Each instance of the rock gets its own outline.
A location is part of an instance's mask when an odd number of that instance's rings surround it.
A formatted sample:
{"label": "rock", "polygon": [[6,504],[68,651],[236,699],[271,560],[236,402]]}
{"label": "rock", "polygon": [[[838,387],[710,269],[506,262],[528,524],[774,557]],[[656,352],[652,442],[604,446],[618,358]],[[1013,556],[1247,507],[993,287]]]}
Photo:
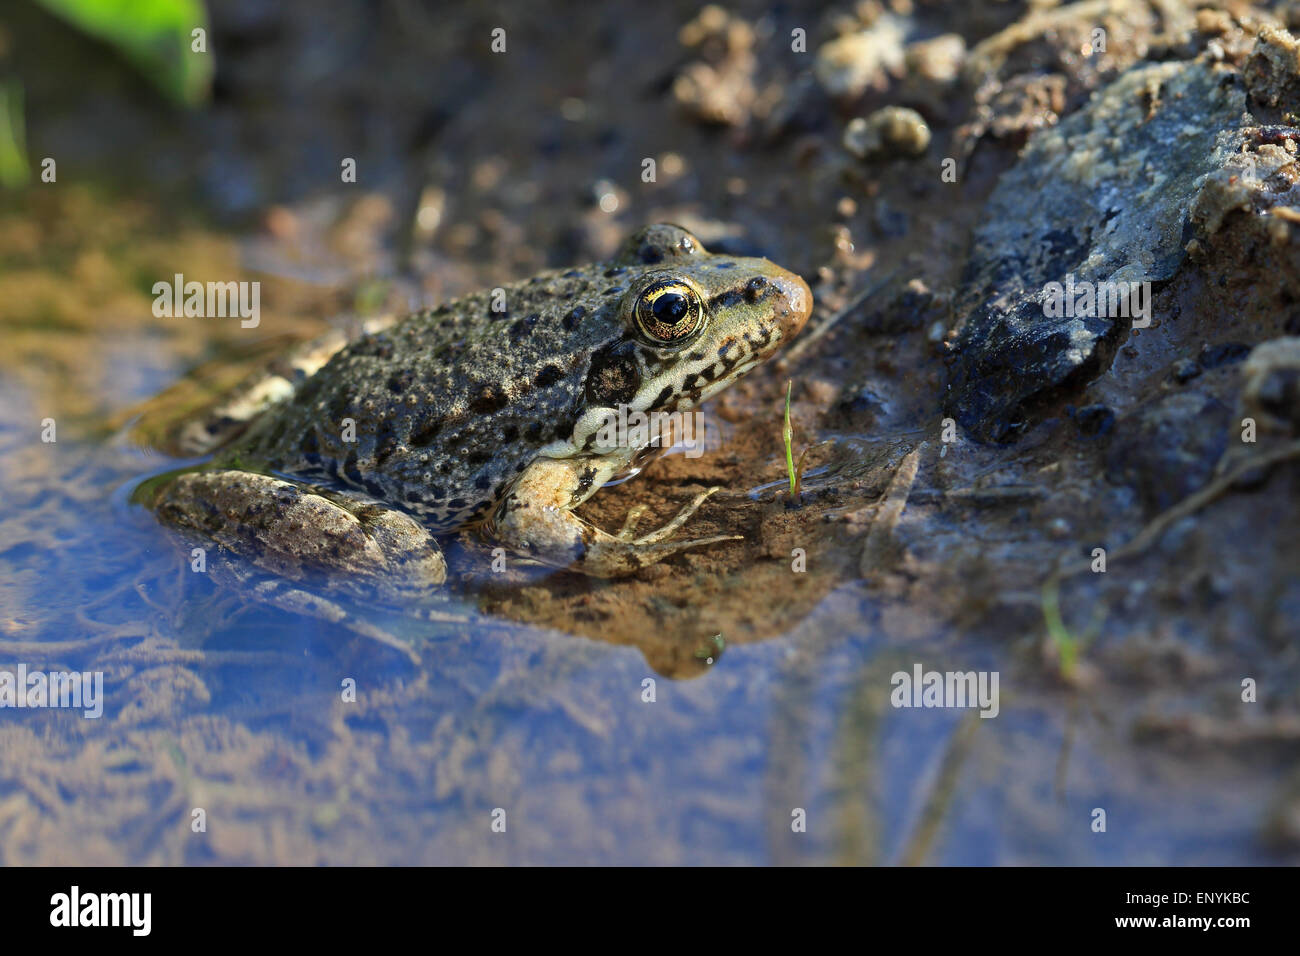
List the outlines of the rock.
{"label": "rock", "polygon": [[1074,410],[1072,416],[1080,434],[1090,437],[1098,437],[1108,434],[1113,427],[1116,417],[1114,410],[1103,404],[1092,404]]}
{"label": "rock", "polygon": [[1200,9],[1195,12],[1197,32],[1209,36],[1221,36],[1229,32],[1232,27],[1232,16],[1225,11],[1208,9]]}
{"label": "rock", "polygon": [[884,91],[888,89],[892,78],[901,74],[904,66],[904,25],[898,18],[887,14],[881,16],[867,29],[836,38],[822,45],[814,63],[814,74],[828,95],[839,100],[855,100],[869,89]]}
{"label": "rock", "polygon": [[1250,346],[1240,342],[1225,342],[1213,346],[1205,342],[1198,355],[1198,363],[1202,369],[1211,370],[1227,365],[1242,361],[1247,357],[1251,350]]}
{"label": "rock", "polygon": [[754,53],[755,35],[749,23],[716,5],[708,5],[680,31],[679,40],[699,57],[687,64],[673,80],[672,95],[684,112],[698,121],[707,125],[743,126],[750,120],[757,97],[755,82],[757,59]]}
{"label": "rock", "polygon": [[913,77],[941,85],[949,85],[958,79],[966,53],[965,40],[959,34],[952,33],[908,44],[904,52],[904,59],[908,76]]}
{"label": "rock", "polygon": [[1174,362],[1171,367],[1170,374],[1171,379],[1178,384],[1184,384],[1199,376],[1202,372],[1201,366],[1191,359],[1183,358]]}
{"label": "rock", "polygon": [[[1044,66],[1065,67],[1080,84],[1086,84],[1085,74],[1126,67],[1144,57],[1150,42],[1162,25],[1168,30],[1185,31],[1194,25],[1193,15],[1183,4],[1144,0],[1088,0],[1081,2],[1049,6],[1045,4],[1019,18],[1000,31],[979,41],[971,50],[964,69],[973,84],[989,77],[1007,76],[1017,62],[1033,64],[1041,71]],[[1099,30],[1106,49],[1092,49]]]}
{"label": "rock", "polygon": [[1242,387],[1238,404],[1239,418],[1253,418],[1261,434],[1273,434],[1288,436],[1300,434],[1300,337],[1282,337],[1262,343],[1253,349],[1242,368]]}
{"label": "rock", "polygon": [[984,136],[1018,149],[1034,131],[1057,124],[1058,118],[1079,106],[1087,95],[1114,79],[1120,72],[1143,60],[1161,35],[1184,37],[1194,24],[1190,6],[1176,0],[1087,0],[1032,8],[1003,29],[979,41],[971,48],[962,65],[963,85],[974,91],[974,115],[956,131],[957,153],[967,158]]}
{"label": "rock", "polygon": [[[1224,165],[1210,174],[1196,198],[1191,211],[1191,217],[1201,235],[1208,236],[1219,231],[1227,217],[1236,212],[1250,212],[1257,209],[1270,208],[1281,198],[1268,189],[1267,183],[1272,174],[1293,161],[1283,146],[1265,143],[1248,152],[1233,151],[1226,159]],[[1258,138],[1259,129],[1253,126],[1249,131],[1254,139]]]}
{"label": "rock", "polygon": [[[1172,277],[1185,258],[1190,212],[1208,176],[1225,170],[1244,141],[1239,126],[1245,103],[1242,89],[1224,84],[1209,65],[1196,61],[1137,66],[1097,93],[1082,110],[1032,137],[1019,163],[1004,175],[988,201],[967,267],[958,312],[962,320],[952,362],[947,410],[978,441],[1007,441],[1032,423],[1047,403],[1105,371],[1133,322],[1131,301],[1109,295],[1103,308],[1096,298],[1079,310],[1053,309],[1054,283],[1090,288],[1099,294],[1116,288],[1145,289],[1150,310],[1150,284]],[[1101,286],[1105,283],[1137,283],[1133,286]]]}
{"label": "rock", "polygon": [[1243,76],[1253,101],[1270,107],[1300,110],[1300,42],[1286,29],[1267,26],[1260,31],[1255,47],[1243,67]]}
{"label": "rock", "polygon": [[924,154],[930,143],[931,133],[925,121],[916,111],[904,107],[890,106],[877,111],[866,118],[854,118],[846,127],[843,139],[845,148],[862,160],[884,160],[902,157],[916,158]]}
{"label": "rock", "polygon": [[[981,102],[980,113],[984,119],[982,134],[1018,145],[1036,130],[1055,125],[1065,110],[1067,82],[1065,77],[1057,74],[1045,75],[1018,75],[982,93],[988,96],[987,102]],[[966,135],[967,128],[963,127],[962,135]]]}

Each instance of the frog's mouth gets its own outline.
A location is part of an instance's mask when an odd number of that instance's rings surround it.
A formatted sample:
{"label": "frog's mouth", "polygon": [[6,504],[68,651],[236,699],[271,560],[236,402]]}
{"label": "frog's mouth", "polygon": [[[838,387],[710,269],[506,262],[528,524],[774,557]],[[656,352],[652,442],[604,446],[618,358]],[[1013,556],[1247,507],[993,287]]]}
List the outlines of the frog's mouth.
{"label": "frog's mouth", "polygon": [[[674,407],[687,408],[696,406],[724,389],[775,354],[800,332],[810,316],[812,305],[812,294],[807,284],[801,277],[766,260],[742,260],[765,281],[761,291],[752,297],[748,306],[735,309],[737,314],[716,334],[713,354],[706,353],[703,361],[678,367],[671,372],[681,381],[683,386]],[[720,294],[719,299],[735,295],[734,291]]]}
{"label": "frog's mouth", "polygon": [[694,392],[682,397],[686,399],[676,407],[684,410],[695,407],[705,402],[728,387],[765,361],[767,355],[753,357],[739,363],[725,376],[713,381],[698,392],[698,398]]}

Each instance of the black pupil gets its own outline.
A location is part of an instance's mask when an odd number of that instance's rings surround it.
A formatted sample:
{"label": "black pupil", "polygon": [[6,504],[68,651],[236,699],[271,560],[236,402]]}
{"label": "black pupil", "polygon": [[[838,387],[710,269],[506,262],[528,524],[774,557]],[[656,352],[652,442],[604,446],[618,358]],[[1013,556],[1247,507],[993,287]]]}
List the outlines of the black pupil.
{"label": "black pupil", "polygon": [[681,321],[687,314],[689,310],[689,302],[686,296],[673,292],[665,292],[656,298],[652,305],[651,310],[656,319],[660,322],[667,325],[674,325]]}

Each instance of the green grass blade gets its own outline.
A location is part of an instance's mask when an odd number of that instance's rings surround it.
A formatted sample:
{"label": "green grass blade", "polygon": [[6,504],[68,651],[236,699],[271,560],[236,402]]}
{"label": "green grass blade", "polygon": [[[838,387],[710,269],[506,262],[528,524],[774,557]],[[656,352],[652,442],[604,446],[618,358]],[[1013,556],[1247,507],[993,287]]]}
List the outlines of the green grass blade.
{"label": "green grass blade", "polygon": [[16,188],[26,184],[30,177],[30,170],[26,156],[25,130],[23,107],[23,91],[21,85],[15,80],[0,84],[0,187]]}
{"label": "green grass blade", "polygon": [[790,495],[794,497],[796,486],[796,473],[792,450],[792,444],[793,432],[790,417],[790,409],[792,389],[792,381],[787,382],[787,394],[784,417],[783,436],[789,480]]}

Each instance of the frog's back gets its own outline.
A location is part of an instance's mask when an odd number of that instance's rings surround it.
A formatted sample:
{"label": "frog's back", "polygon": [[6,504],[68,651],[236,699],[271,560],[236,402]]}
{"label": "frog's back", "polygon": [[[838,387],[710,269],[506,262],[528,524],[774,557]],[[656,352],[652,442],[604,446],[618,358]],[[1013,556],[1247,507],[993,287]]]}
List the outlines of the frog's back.
{"label": "frog's back", "polygon": [[584,386],[594,353],[619,335],[618,306],[632,269],[602,264],[584,269],[557,271],[495,290],[475,293],[433,310],[413,314],[388,329],[361,337],[338,353],[284,405],[271,410],[251,430],[238,452],[278,472],[339,487],[357,489],[420,514],[433,528],[453,528],[483,515],[542,446],[569,437],[584,405]]}

